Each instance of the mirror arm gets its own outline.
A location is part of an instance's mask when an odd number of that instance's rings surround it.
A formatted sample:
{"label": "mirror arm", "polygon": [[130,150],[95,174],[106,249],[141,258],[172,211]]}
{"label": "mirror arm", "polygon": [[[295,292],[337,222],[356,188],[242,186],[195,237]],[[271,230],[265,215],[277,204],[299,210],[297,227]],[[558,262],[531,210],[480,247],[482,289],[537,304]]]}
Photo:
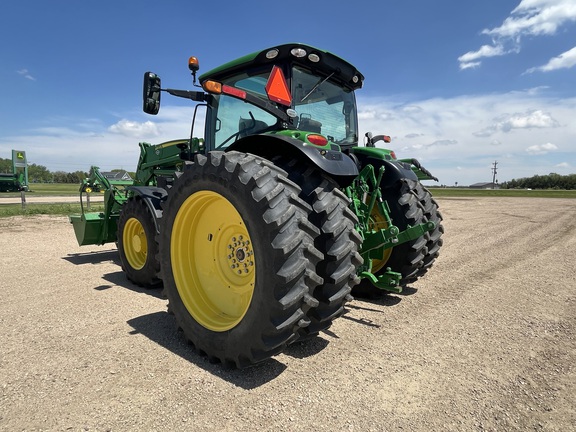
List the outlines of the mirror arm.
{"label": "mirror arm", "polygon": [[165,91],[174,96],[190,99],[194,101],[203,102],[207,99],[205,99],[206,94],[201,91],[192,91],[172,89],[161,89],[161,91]]}

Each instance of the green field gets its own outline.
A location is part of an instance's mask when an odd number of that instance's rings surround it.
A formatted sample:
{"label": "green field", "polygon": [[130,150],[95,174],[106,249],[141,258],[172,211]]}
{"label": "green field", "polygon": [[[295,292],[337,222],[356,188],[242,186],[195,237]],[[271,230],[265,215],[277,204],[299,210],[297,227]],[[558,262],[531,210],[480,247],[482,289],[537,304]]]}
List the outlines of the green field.
{"label": "green field", "polygon": [[[0,204],[0,217],[20,216],[23,215],[27,216],[34,215],[64,215],[77,214],[81,213],[81,209],[80,204],[61,203],[57,204],[35,204],[27,203],[26,207],[24,210],[21,204]],[[100,212],[104,210],[104,205],[101,203],[91,205],[90,212]]]}
{"label": "green field", "polygon": [[[26,196],[70,196],[79,195],[79,184],[68,183],[70,184],[62,183],[35,183],[29,185],[30,191],[26,193]],[[5,197],[19,197],[21,192],[10,192],[8,193],[0,193],[0,198]]]}
{"label": "green field", "polygon": [[[52,215],[67,215],[81,212],[81,208],[79,203],[69,203],[37,204],[28,202],[24,210],[21,204],[2,204],[2,198],[9,197],[20,198],[21,192],[10,192],[8,193],[0,193],[0,217],[5,217],[21,215],[37,215],[41,214]],[[77,196],[79,202],[79,184],[67,184],[49,183],[43,184],[40,183],[36,184],[30,184],[30,191],[25,193],[25,197],[67,196]],[[95,212],[103,211],[103,203],[92,203],[90,211]]]}
{"label": "green field", "polygon": [[454,188],[436,188],[432,187],[430,190],[433,196],[442,198],[443,197],[521,197],[525,198],[529,197],[538,198],[576,198],[576,190],[538,190],[502,189],[498,190],[484,189]]}

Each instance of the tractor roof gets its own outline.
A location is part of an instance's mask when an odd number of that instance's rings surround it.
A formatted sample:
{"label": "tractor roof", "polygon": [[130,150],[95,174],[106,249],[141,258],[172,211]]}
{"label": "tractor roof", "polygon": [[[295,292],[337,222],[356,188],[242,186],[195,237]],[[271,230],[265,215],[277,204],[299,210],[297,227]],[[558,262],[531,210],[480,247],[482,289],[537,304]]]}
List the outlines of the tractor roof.
{"label": "tractor roof", "polygon": [[362,87],[364,77],[355,67],[343,59],[331,53],[308,45],[297,43],[290,43],[276,46],[244,56],[206,72],[199,77],[201,83],[207,80],[220,80],[249,68],[266,64],[291,63],[297,64],[316,72],[325,75],[333,74],[332,79],[352,89],[357,89]]}

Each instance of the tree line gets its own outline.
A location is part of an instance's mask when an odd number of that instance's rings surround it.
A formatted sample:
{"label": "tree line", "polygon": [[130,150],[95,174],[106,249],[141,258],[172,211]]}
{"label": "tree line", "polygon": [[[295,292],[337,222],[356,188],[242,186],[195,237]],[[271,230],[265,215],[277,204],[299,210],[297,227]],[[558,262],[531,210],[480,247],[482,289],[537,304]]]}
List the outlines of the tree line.
{"label": "tree line", "polygon": [[[29,183],[71,183],[78,184],[82,182],[82,180],[88,177],[89,173],[80,170],[72,172],[58,171],[53,172],[47,169],[45,166],[32,163],[33,164],[28,164],[28,177]],[[0,158],[0,173],[12,173],[12,163],[11,159]],[[121,171],[118,169],[114,169],[110,171]]]}
{"label": "tree line", "polygon": [[564,175],[560,175],[555,173],[551,173],[547,175],[537,175],[527,178],[514,179],[503,183],[500,186],[505,189],[545,189],[568,190],[576,190],[576,174]]}

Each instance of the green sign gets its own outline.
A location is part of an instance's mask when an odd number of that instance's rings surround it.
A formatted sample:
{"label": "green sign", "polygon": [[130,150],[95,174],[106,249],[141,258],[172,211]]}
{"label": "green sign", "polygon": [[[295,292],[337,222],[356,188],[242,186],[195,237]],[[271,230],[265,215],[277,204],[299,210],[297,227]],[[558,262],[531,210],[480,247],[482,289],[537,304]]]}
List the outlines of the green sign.
{"label": "green sign", "polygon": [[26,155],[25,151],[13,150],[12,151],[12,157],[13,163],[15,167],[27,167],[27,164]]}

